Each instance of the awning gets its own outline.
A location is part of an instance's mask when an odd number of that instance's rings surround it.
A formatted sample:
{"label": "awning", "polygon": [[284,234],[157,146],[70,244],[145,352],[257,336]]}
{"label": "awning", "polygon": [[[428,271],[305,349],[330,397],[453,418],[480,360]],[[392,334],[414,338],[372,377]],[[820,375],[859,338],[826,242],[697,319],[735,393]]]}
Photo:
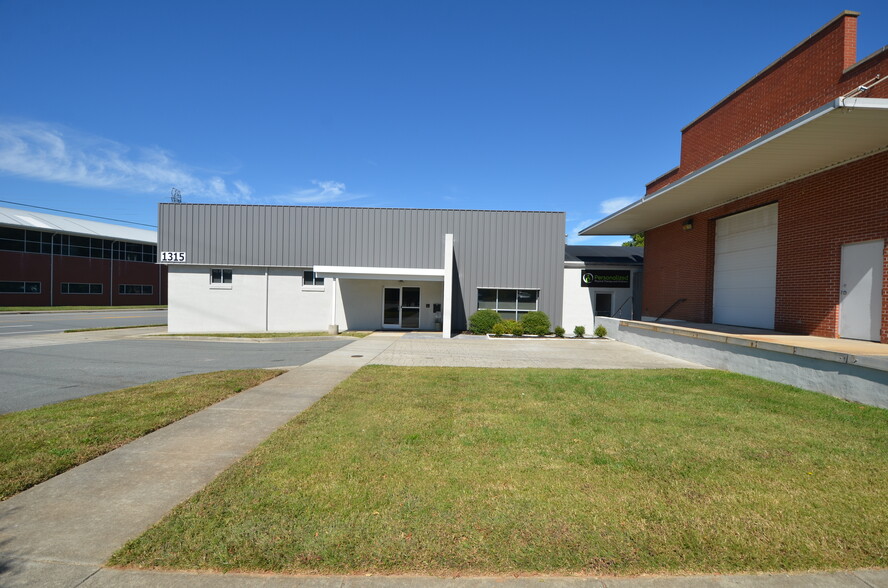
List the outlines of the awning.
{"label": "awning", "polygon": [[752,142],[580,231],[580,235],[618,235],[633,234],[688,217],[705,210],[888,148],[888,99],[866,98],[840,98]]}
{"label": "awning", "polygon": [[332,266],[314,266],[313,271],[320,277],[356,279],[392,280],[431,281],[444,281],[445,269],[425,268],[400,268],[378,267]]}

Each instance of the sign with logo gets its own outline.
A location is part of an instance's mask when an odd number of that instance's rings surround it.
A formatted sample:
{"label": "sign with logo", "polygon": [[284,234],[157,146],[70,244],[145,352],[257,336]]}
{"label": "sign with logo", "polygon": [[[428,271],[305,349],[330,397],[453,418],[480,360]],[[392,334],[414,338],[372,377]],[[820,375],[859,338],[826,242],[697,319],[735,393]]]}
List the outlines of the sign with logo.
{"label": "sign with logo", "polygon": [[583,270],[581,273],[581,286],[585,287],[630,288],[630,275],[632,273],[628,270]]}
{"label": "sign with logo", "polygon": [[182,263],[186,261],[186,252],[180,252],[162,251],[160,254],[160,263]]}

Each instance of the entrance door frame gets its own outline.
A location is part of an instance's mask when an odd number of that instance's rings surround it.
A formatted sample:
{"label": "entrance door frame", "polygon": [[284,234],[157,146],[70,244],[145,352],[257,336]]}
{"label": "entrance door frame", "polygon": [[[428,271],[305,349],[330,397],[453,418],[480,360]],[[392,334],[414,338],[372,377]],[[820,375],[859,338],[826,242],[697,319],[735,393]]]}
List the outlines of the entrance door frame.
{"label": "entrance door frame", "polygon": [[[382,328],[388,330],[408,330],[419,329],[421,325],[421,310],[422,306],[421,302],[422,290],[419,286],[402,286],[383,286],[382,301]],[[385,323],[386,290],[398,290],[398,325]],[[419,294],[419,301],[417,307],[405,307],[403,304],[403,290],[406,288],[414,288],[418,290]],[[417,312],[417,323],[416,327],[403,327],[403,312],[405,308],[410,309],[415,309]]]}

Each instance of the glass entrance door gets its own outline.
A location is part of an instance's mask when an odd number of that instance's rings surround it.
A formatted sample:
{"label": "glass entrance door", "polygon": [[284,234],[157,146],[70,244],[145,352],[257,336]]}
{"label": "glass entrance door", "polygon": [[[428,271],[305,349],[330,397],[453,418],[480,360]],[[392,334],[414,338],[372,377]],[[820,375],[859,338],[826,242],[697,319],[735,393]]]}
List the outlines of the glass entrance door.
{"label": "glass entrance door", "polygon": [[384,291],[383,304],[383,328],[401,329],[418,329],[420,322],[420,287],[415,287],[385,287]]}
{"label": "glass entrance door", "polygon": [[400,288],[384,288],[384,295],[383,318],[383,328],[400,328]]}
{"label": "glass entrance door", "polygon": [[420,320],[420,287],[405,287],[401,289],[402,293],[401,302],[401,328],[408,329],[418,329]]}

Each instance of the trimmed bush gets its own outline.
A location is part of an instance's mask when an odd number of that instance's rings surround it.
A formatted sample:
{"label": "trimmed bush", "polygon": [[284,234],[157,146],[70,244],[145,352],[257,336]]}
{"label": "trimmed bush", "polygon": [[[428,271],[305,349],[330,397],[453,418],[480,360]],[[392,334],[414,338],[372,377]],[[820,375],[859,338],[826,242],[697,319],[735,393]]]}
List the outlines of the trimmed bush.
{"label": "trimmed bush", "polygon": [[560,326],[556,326],[554,330],[554,332],[555,336],[559,338],[563,338],[565,334],[565,330],[564,328]]}
{"label": "trimmed bush", "polygon": [[598,338],[604,338],[607,334],[607,330],[603,325],[599,325],[599,326],[595,328],[594,333]]}
{"label": "trimmed bush", "polygon": [[579,325],[574,327],[574,335],[578,338],[583,338],[585,334],[585,327],[581,325]]}
{"label": "trimmed bush", "polygon": [[497,337],[501,337],[508,332],[505,322],[501,321],[493,325],[492,329],[492,333]]}
{"label": "trimmed bush", "polygon": [[521,323],[525,333],[542,336],[548,334],[550,330],[551,324],[549,317],[544,312],[538,311],[533,311],[525,314],[521,319]]}
{"label": "trimmed bush", "polygon": [[502,323],[506,332],[515,336],[520,336],[524,334],[524,330],[523,326],[519,322],[511,320],[507,320]]}
{"label": "trimmed bush", "polygon": [[503,321],[496,311],[489,309],[481,309],[470,316],[469,323],[469,330],[474,334],[485,334],[493,332],[493,326]]}

